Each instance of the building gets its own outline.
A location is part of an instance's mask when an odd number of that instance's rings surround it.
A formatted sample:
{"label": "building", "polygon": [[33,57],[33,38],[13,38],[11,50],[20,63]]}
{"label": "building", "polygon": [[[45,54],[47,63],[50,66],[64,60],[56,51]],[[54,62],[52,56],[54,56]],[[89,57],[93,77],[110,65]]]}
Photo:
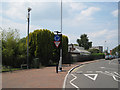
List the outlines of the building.
{"label": "building", "polygon": [[101,52],[99,53],[103,53],[103,46],[94,46],[91,48],[89,49],[97,49]]}
{"label": "building", "polygon": [[80,61],[84,61],[88,59],[88,58],[91,53],[86,50],[83,49],[85,48],[77,46],[73,44],[69,44],[68,47],[68,51],[69,57],[70,59],[68,60],[76,62]]}
{"label": "building", "polygon": [[90,55],[91,53],[86,50],[85,51],[83,47],[76,46],[72,44],[69,44],[68,47],[68,53],[69,51],[72,55],[73,54],[86,55]]}

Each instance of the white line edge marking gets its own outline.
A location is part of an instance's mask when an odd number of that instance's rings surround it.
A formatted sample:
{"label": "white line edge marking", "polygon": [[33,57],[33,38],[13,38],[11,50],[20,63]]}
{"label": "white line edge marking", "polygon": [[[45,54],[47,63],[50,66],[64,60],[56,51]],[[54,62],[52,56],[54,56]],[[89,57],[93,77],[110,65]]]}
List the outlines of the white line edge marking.
{"label": "white line edge marking", "polygon": [[[95,81],[98,75],[99,74],[83,74],[90,79],[94,80]],[[94,75],[94,79],[93,77],[90,77],[90,75]]]}
{"label": "white line edge marking", "polygon": [[70,82],[70,84],[76,88],[80,88],[79,87],[72,83],[76,78],[77,80],[77,78],[74,74],[70,74],[74,77]]}

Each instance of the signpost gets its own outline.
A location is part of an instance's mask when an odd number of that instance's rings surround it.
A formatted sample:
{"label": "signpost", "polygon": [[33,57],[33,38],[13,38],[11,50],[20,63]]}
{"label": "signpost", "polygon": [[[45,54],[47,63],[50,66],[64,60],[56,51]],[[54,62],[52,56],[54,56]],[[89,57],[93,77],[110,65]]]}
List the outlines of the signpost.
{"label": "signpost", "polygon": [[61,40],[62,42],[62,34],[58,34],[59,33],[61,32],[55,31],[57,34],[57,35],[54,36],[54,43],[57,48],[59,53],[58,52],[58,57],[60,53],[60,61],[59,58],[57,58],[56,71],[57,74],[59,70],[58,69],[58,64],[59,62],[59,66],[63,66],[60,64],[61,58],[62,60],[61,56],[62,56],[60,52],[60,50],[62,47],[61,43],[62,45]]}

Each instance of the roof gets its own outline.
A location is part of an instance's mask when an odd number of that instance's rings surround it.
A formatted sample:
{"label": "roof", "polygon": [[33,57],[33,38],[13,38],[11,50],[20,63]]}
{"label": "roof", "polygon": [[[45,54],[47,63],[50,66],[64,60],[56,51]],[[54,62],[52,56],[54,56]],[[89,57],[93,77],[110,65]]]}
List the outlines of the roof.
{"label": "roof", "polygon": [[72,46],[68,46],[68,52],[74,53],[75,54],[88,55],[91,53],[89,52],[86,50],[85,51],[83,47],[75,46],[72,48]]}

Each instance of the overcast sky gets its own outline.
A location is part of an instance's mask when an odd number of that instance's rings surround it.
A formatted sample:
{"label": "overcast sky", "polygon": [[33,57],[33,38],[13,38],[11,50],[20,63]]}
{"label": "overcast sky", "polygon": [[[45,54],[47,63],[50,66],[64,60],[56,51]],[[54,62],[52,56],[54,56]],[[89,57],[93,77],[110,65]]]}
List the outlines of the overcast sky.
{"label": "overcast sky", "polygon": [[[117,2],[78,2],[74,2],[71,0],[68,2],[63,0],[62,6],[63,14],[62,19],[63,31],[62,33],[67,36],[68,36],[69,40],[69,43],[77,43],[76,41],[80,36],[82,34],[87,34],[89,39],[89,40],[93,42],[93,46],[102,46],[109,47],[109,50],[115,48],[118,44],[118,4],[117,0],[114,0]],[[7,28],[18,29],[20,33],[20,37],[26,37],[27,35],[27,8],[30,7],[32,8],[31,12],[30,21],[30,32],[32,32],[37,29],[47,29],[52,31],[52,32],[56,30],[61,31],[61,4],[59,1],[61,0],[57,0],[54,2],[55,0],[54,0],[51,2],[45,1],[47,2],[33,1],[29,2],[26,0],[27,1],[22,0],[21,2],[16,2],[10,1],[12,2],[6,0],[1,3],[0,4],[1,9],[0,10],[0,21],[2,21],[2,25],[0,24],[2,28],[6,29]],[[112,0],[110,1],[115,1],[113,0]],[[105,42],[106,40],[106,44]]]}

